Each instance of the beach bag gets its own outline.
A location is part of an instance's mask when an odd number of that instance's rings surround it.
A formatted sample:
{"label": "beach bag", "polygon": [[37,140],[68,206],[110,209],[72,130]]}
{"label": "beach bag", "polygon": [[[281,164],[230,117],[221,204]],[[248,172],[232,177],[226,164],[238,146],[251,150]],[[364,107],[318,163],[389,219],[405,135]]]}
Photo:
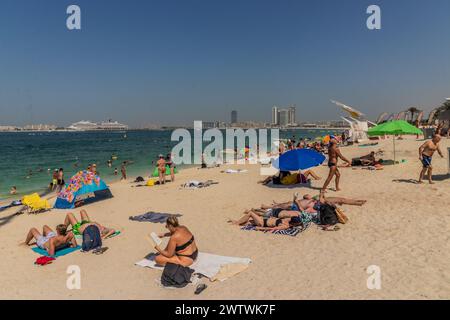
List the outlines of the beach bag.
{"label": "beach bag", "polygon": [[135,179],[134,183],[135,182],[141,182],[145,181],[143,177],[139,176]]}
{"label": "beach bag", "polygon": [[146,186],[154,186],[155,184],[155,180],[151,179],[147,181]]}
{"label": "beach bag", "polygon": [[335,209],[336,213],[339,223],[344,224],[348,221],[348,217],[347,217],[342,209],[338,208]]}
{"label": "beach bag", "polygon": [[320,208],[320,212],[319,215],[320,219],[320,223],[323,225],[334,225],[338,223],[339,221],[336,212],[336,208],[328,204],[322,204]]}
{"label": "beach bag", "polygon": [[191,283],[191,277],[194,271],[193,269],[176,264],[171,263],[167,263],[163,271],[161,278],[161,284],[165,287],[171,287],[182,288],[186,286],[187,284]]}
{"label": "beach bag", "polygon": [[102,246],[102,241],[100,232],[99,228],[95,225],[89,225],[84,231],[82,237],[83,238],[82,245],[82,251],[86,252],[100,247]]}

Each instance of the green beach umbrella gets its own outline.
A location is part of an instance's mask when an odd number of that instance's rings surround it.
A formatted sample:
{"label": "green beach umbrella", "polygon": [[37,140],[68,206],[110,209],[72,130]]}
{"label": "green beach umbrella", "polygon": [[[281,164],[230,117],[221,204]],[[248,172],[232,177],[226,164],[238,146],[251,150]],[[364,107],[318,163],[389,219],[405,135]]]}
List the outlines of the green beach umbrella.
{"label": "green beach umbrella", "polygon": [[416,127],[403,120],[395,120],[397,121],[392,121],[384,123],[369,129],[367,133],[370,136],[378,136],[391,135],[393,136],[394,154],[394,164],[395,162],[395,135],[413,135],[422,134],[422,131]]}

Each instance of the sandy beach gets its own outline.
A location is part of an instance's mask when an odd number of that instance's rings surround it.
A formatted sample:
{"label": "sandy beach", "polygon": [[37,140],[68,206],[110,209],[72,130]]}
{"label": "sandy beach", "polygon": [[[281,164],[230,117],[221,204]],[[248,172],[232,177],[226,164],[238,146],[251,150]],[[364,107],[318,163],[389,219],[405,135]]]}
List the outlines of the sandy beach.
{"label": "sandy beach", "polygon": [[[130,181],[110,184],[114,198],[83,207],[95,221],[121,230],[122,234],[103,243],[110,249],[100,256],[78,252],[59,258],[52,264],[37,268],[33,263],[38,256],[30,248],[18,246],[30,228],[47,224],[53,228],[63,220],[67,210],[54,210],[36,215],[23,214],[9,218],[18,208],[13,208],[0,213],[0,252],[3,260],[0,265],[1,299],[450,299],[450,179],[447,175],[449,139],[442,139],[441,147],[446,158],[442,159],[436,154],[433,160],[435,185],[420,185],[410,182],[417,179],[421,166],[418,157],[418,148],[423,142],[410,137],[396,142],[397,159],[406,159],[405,163],[384,166],[384,170],[373,171],[356,168],[342,168],[341,192],[330,191],[326,194],[368,200],[364,207],[342,206],[350,221],[335,232],[322,231],[314,225],[296,237],[269,234],[242,230],[227,223],[227,218],[239,218],[244,210],[266,203],[291,200],[294,192],[318,194],[329,169],[325,166],[313,169],[322,177],[322,181],[313,181],[311,188],[273,188],[256,184],[261,178],[259,165],[231,166],[248,169],[247,173],[227,174],[219,172],[229,167],[199,170],[195,168],[183,170],[176,176],[176,182],[160,186],[136,188]],[[132,221],[128,218],[149,211],[181,213],[181,223],[189,227],[196,239],[200,251],[222,255],[251,258],[252,262],[247,270],[223,282],[207,282],[208,288],[198,296],[194,294],[194,286],[171,290],[160,288],[154,280],[161,277],[161,271],[138,267],[133,264],[154,250],[146,237],[151,231],[164,232],[164,225]],[[342,153],[348,158],[364,155],[373,150],[384,149],[383,159],[392,159],[392,140],[388,139],[373,147],[363,148],[355,146],[341,147]],[[368,275],[365,270],[371,265],[378,265],[381,270],[382,290],[369,290],[366,285]],[[67,269],[71,265],[78,265],[81,270],[81,290],[66,289]],[[180,184],[192,179],[218,181],[208,188],[193,190],[181,189]],[[78,214],[80,208],[72,211]]]}

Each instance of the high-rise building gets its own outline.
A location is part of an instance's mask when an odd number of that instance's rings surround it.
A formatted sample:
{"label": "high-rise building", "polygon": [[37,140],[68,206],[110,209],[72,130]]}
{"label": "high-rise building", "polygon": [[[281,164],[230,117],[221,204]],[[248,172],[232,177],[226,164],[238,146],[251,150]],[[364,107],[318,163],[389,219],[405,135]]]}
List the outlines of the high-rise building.
{"label": "high-rise building", "polygon": [[237,112],[238,111],[234,110],[231,113],[231,123],[233,124],[238,122],[238,117]]}
{"label": "high-rise building", "polygon": [[296,110],[295,106],[290,106],[288,109],[288,121],[289,125],[295,125],[296,123],[296,117],[295,112],[296,114]]}
{"label": "high-rise building", "polygon": [[272,111],[272,125],[279,125],[279,113],[278,108],[277,106],[273,106]]}
{"label": "high-rise building", "polygon": [[289,106],[288,108],[279,109],[277,106],[273,106],[272,111],[272,125],[285,126],[295,126],[296,124],[296,108],[294,104],[293,106]]}
{"label": "high-rise building", "polygon": [[285,109],[280,109],[279,112],[279,125],[282,126],[288,126],[290,124],[289,121],[289,110]]}

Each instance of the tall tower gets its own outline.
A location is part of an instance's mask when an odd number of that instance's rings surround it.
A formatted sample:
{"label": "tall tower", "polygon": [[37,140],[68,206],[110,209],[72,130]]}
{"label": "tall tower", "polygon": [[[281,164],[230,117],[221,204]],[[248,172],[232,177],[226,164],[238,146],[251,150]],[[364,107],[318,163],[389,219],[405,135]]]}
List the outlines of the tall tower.
{"label": "tall tower", "polygon": [[294,106],[290,106],[288,110],[289,114],[288,119],[289,117],[288,123],[289,121],[289,125],[295,125],[296,123],[296,109],[295,104]]}
{"label": "tall tower", "polygon": [[238,111],[235,110],[231,111],[231,123],[234,124],[238,122],[238,117],[237,112]]}
{"label": "tall tower", "polygon": [[279,114],[278,107],[274,105],[272,109],[272,125],[279,125]]}

